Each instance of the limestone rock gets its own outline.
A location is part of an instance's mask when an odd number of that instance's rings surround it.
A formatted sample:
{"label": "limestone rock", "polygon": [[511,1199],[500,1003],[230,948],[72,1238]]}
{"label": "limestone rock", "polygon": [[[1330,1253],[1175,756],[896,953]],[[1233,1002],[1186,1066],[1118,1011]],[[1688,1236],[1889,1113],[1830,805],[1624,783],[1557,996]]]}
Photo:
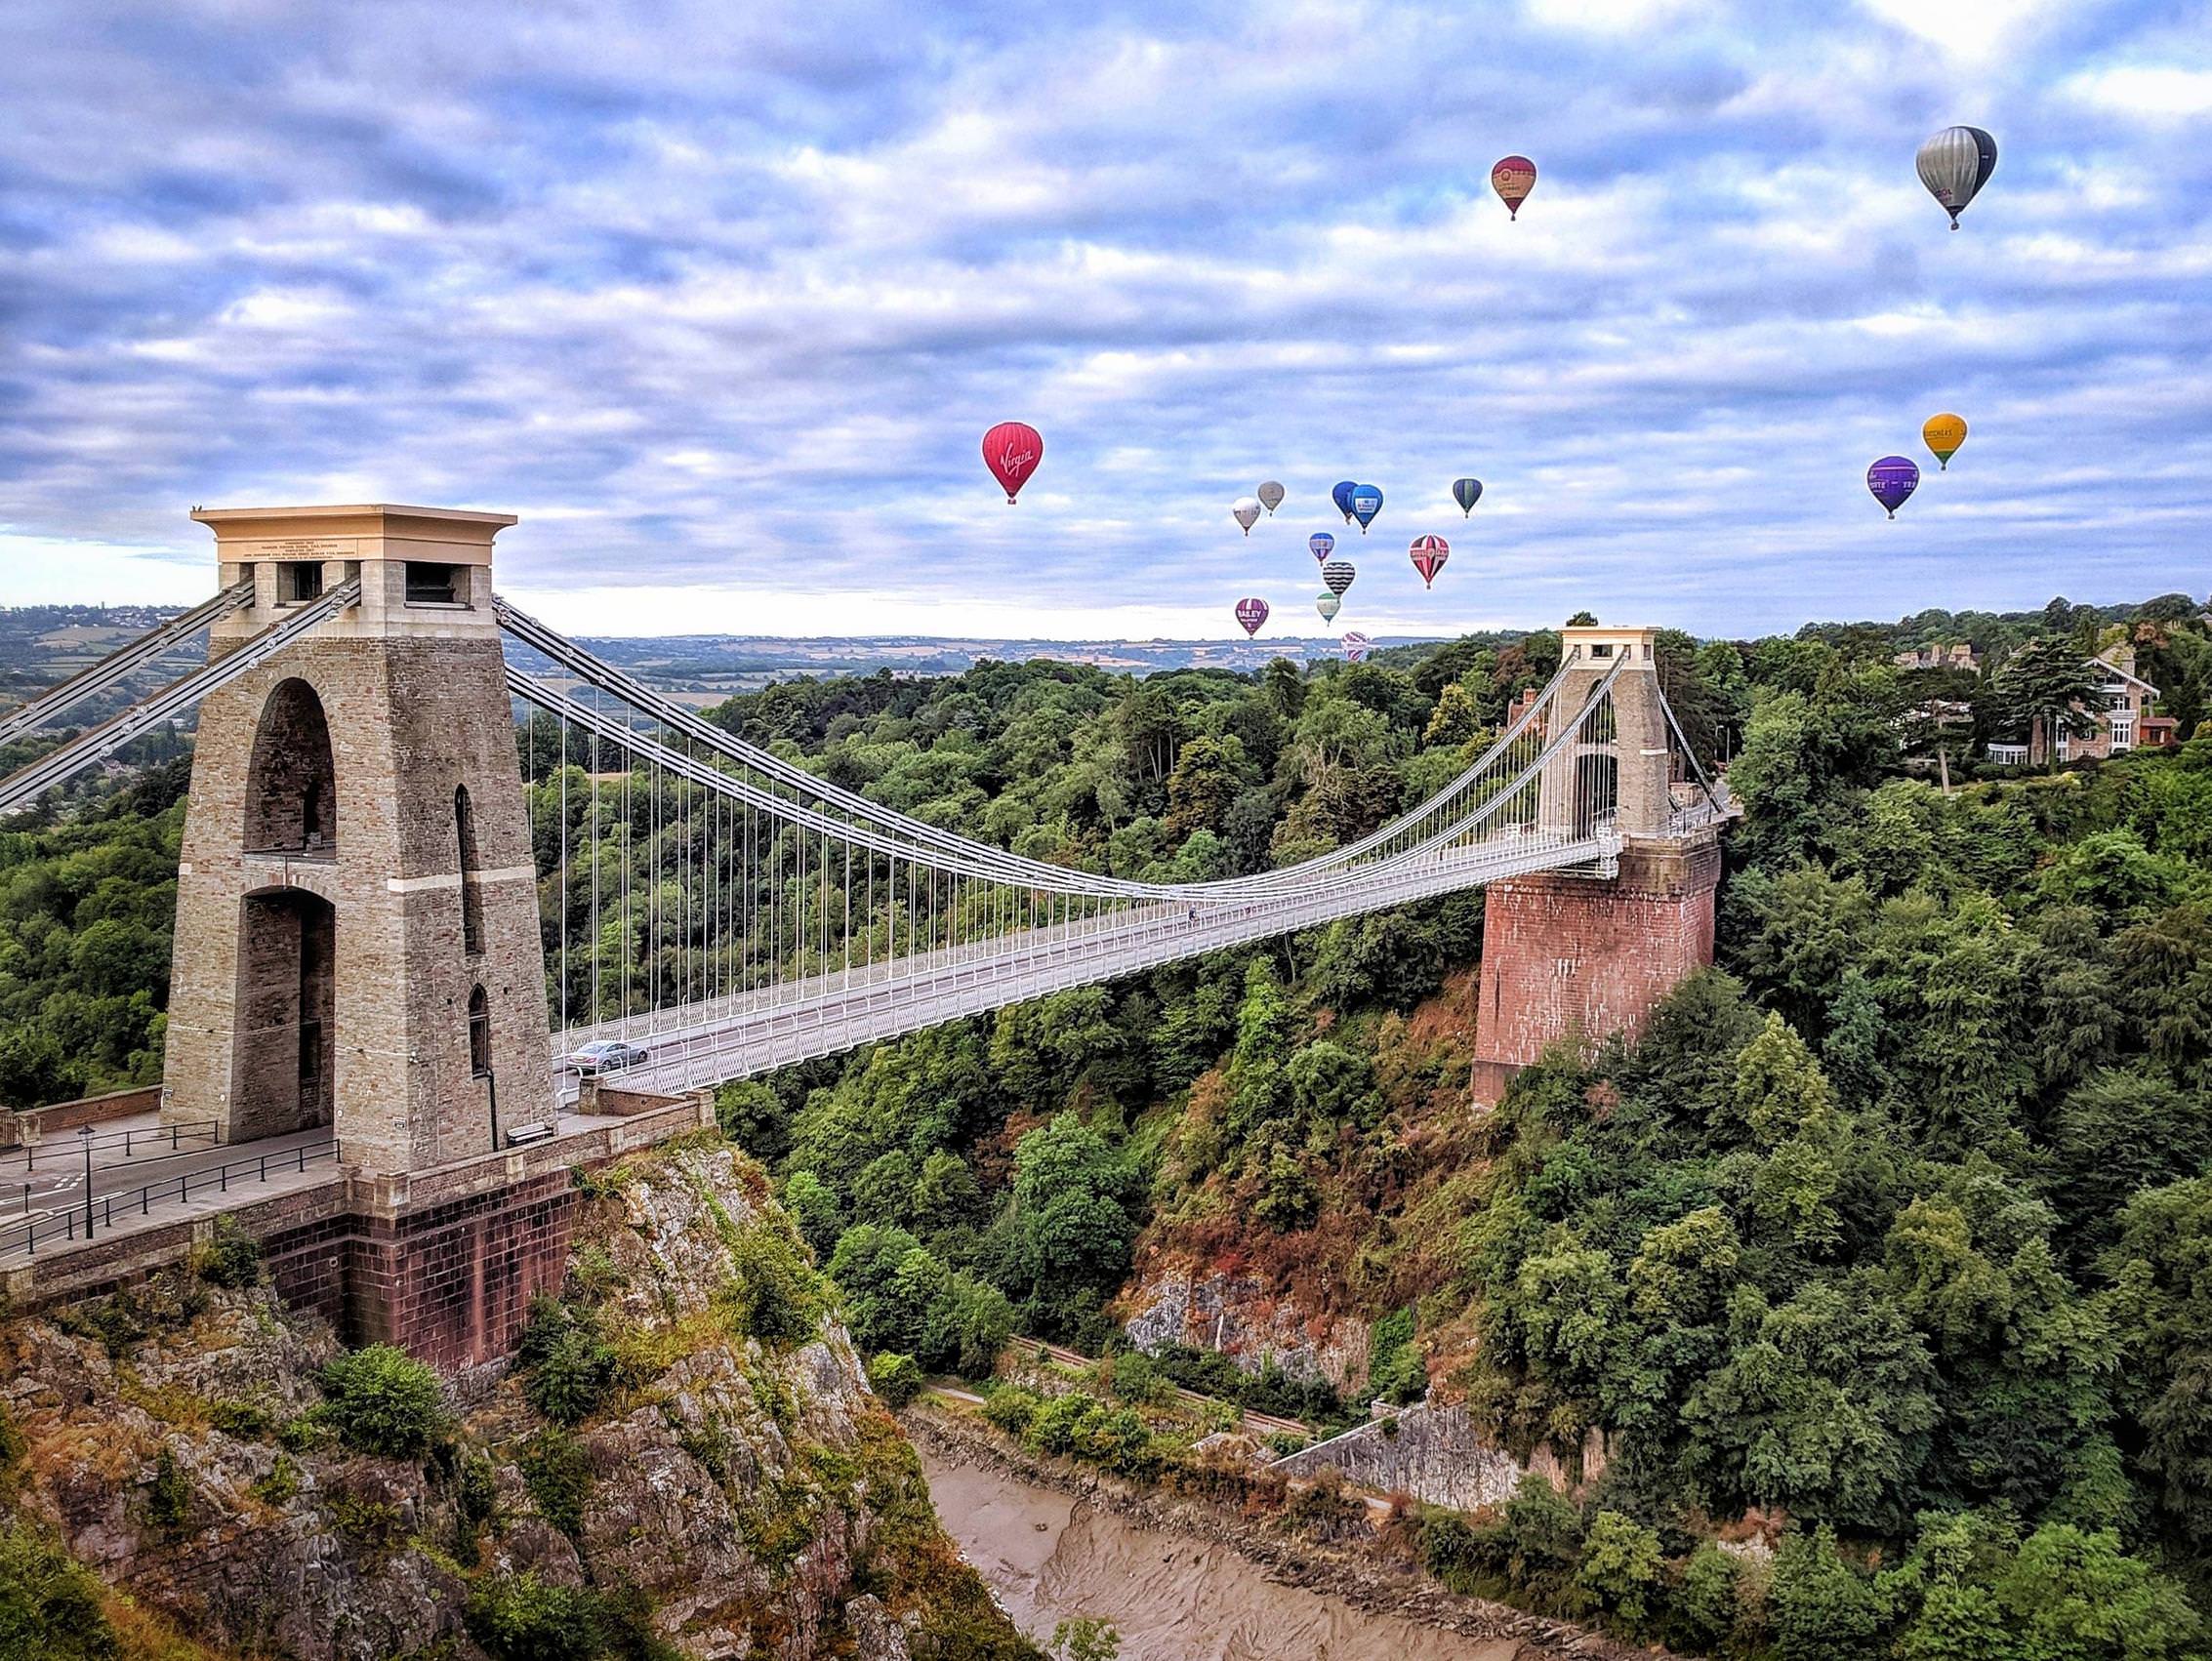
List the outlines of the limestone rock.
{"label": "limestone rock", "polygon": [[[644,1155],[597,1185],[577,1231],[577,1260],[590,1263],[599,1325],[625,1359],[621,1381],[601,1409],[568,1432],[551,1426],[528,1405],[520,1376],[475,1377],[446,1394],[452,1433],[423,1460],[367,1457],[312,1432],[320,1370],[341,1349],[321,1319],[283,1308],[268,1290],[216,1291],[179,1270],[119,1300],[0,1325],[0,1401],[26,1445],[15,1508],[57,1533],[76,1559],[217,1652],[356,1661],[426,1651],[478,1661],[466,1617],[472,1595],[521,1583],[585,1589],[606,1608],[642,1609],[661,1638],[688,1656],[799,1659],[829,1649],[874,1661],[915,1661],[914,1633],[952,1603],[962,1628],[990,1632],[1006,1657],[1031,1654],[933,1525],[914,1453],[873,1394],[842,1326],[823,1319],[813,1339],[772,1346],[736,1331],[722,1293],[738,1273],[735,1243],[756,1230],[791,1238],[758,1168],[717,1143]],[[550,1448],[571,1478],[565,1504],[546,1479]]]}

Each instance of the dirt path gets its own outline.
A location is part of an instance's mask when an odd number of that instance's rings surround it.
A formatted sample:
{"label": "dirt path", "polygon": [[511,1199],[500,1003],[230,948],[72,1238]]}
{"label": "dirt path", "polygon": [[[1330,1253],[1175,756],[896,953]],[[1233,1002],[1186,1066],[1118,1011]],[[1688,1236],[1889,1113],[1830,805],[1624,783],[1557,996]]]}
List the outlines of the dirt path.
{"label": "dirt path", "polygon": [[1121,1661],[1282,1661],[1292,1656],[1320,1661],[1508,1661],[1525,1652],[1519,1641],[1470,1639],[1389,1614],[1356,1609],[1338,1598],[1270,1580],[1263,1569],[1228,1546],[1143,1526],[1095,1504],[1024,1481],[1010,1472],[963,1462],[955,1450],[922,1445],[923,1462],[940,1519],[1020,1626],[1038,1640],[1047,1640],[1056,1622],[1084,1614],[1110,1620],[1122,1634]]}

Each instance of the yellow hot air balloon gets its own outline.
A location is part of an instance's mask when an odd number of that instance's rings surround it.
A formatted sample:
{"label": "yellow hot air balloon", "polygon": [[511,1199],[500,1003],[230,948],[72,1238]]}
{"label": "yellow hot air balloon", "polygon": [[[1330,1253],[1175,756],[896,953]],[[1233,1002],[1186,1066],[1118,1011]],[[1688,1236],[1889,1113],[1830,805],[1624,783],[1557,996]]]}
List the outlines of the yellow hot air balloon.
{"label": "yellow hot air balloon", "polygon": [[1968,432],[1967,423],[1956,414],[1943,413],[1929,418],[1923,427],[1923,439],[1928,449],[1938,458],[1942,470],[1947,470],[1947,462],[1963,444]]}

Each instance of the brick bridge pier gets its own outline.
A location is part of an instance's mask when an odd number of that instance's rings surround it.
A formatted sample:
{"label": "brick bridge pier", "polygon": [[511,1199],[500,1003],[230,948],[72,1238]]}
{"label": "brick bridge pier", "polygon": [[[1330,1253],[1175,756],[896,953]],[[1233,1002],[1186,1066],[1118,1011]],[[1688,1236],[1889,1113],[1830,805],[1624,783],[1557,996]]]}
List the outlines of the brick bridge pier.
{"label": "brick bridge pier", "polygon": [[[1561,694],[1562,708],[1575,709],[1621,657],[1628,663],[1614,684],[1618,826],[1624,838],[1617,875],[1607,881],[1570,872],[1547,872],[1495,883],[1486,889],[1473,1085],[1476,1102],[1495,1106],[1513,1076],[1555,1043],[1639,1033],[1654,1009],[1685,977],[1713,962],[1716,889],[1722,866],[1717,821],[1685,830],[1673,794],[1669,719],[1658,681],[1655,628],[1565,628],[1562,645],[1582,651]],[[1571,801],[1571,790],[1548,791],[1550,801]]]}

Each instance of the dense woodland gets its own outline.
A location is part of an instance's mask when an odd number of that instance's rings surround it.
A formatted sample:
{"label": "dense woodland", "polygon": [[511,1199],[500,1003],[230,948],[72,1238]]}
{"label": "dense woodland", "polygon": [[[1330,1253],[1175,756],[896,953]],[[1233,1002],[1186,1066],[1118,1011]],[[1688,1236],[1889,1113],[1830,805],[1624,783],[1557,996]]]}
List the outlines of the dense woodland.
{"label": "dense woodland", "polygon": [[[1481,948],[1480,896],[1457,897],[1072,993],[723,1090],[724,1126],[769,1162],[866,1348],[978,1374],[1011,1331],[1113,1348],[1131,1276],[1172,1257],[1254,1276],[1314,1315],[1372,1321],[1370,1376],[1345,1391],[1184,1352],[1160,1358],[1168,1373],[1320,1420],[1363,1411],[1368,1394],[1466,1400],[1508,1445],[1579,1459],[1594,1429],[1608,1456],[1578,1503],[1536,1481],[1495,1515],[1408,1519],[1401,1541],[1448,1581],[1708,1654],[1789,1657],[2143,1658],[2203,1653],[2212,1596],[2212,639],[2195,604],[2174,595],[2142,606],[1922,617],[1742,643],[1667,638],[1661,672],[1686,726],[1748,807],[1731,841],[1718,968],[1685,987],[1636,1048],[1555,1056],[1486,1115],[1467,1107],[1468,971]],[[712,717],[887,804],[1038,857],[1136,877],[1204,878],[1283,865],[1367,831],[1450,779],[1558,659],[1556,633],[1392,650],[1366,665],[1120,676],[1050,663],[783,684],[722,705]],[[21,1105],[157,1074],[181,781],[172,767],[52,823],[0,832],[0,1099]],[[2189,742],[2046,774],[1987,768],[1980,749],[2026,727],[2050,692],[2022,663],[2073,661],[2124,637]],[[593,790],[537,726],[521,735],[543,864]],[[1100,1403],[1092,1455],[1152,1472],[1163,1455]],[[1898,649],[1964,639],[1982,650],[1982,672],[1896,669]],[[602,930],[599,953],[635,964],[654,943]],[[634,817],[629,857],[648,873],[654,821]],[[1778,1535],[1773,1560],[1717,1547]],[[549,929],[577,902],[546,883]]]}

